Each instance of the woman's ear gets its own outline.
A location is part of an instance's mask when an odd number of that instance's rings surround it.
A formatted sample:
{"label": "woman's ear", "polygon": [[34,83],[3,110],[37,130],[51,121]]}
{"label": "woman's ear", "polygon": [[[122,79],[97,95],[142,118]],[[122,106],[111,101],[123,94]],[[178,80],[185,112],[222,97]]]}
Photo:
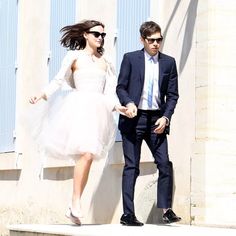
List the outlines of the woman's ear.
{"label": "woman's ear", "polygon": [[83,35],[83,36],[87,41],[87,34],[86,31]]}

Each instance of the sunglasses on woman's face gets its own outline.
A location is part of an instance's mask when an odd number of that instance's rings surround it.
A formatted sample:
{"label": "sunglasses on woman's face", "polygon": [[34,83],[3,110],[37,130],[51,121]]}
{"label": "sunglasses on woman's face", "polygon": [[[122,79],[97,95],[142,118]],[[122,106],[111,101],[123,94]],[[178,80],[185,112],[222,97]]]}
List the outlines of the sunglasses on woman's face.
{"label": "sunglasses on woman's face", "polygon": [[163,38],[162,37],[160,38],[145,38],[149,44],[152,44],[156,41],[158,44],[162,42]]}
{"label": "sunglasses on woman's face", "polygon": [[103,40],[105,38],[106,34],[107,33],[102,32],[104,33],[102,33],[95,31],[89,31],[86,33],[90,33],[94,35],[94,37],[99,38],[101,36]]}

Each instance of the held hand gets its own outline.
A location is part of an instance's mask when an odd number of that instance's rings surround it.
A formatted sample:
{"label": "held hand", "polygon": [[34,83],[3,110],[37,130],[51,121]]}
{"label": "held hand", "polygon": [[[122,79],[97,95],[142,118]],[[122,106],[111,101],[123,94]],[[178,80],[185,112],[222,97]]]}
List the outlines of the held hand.
{"label": "held hand", "polygon": [[116,105],[115,108],[116,111],[125,116],[127,115],[125,114],[127,110],[127,107],[119,105]]}
{"label": "held hand", "polygon": [[161,134],[164,132],[167,122],[166,118],[162,117],[160,118],[155,122],[156,128],[154,129],[154,133]]}
{"label": "held hand", "polygon": [[130,103],[126,105],[127,108],[127,112],[126,110],[125,115],[129,118],[134,118],[137,114],[137,108],[135,104],[134,103]]}

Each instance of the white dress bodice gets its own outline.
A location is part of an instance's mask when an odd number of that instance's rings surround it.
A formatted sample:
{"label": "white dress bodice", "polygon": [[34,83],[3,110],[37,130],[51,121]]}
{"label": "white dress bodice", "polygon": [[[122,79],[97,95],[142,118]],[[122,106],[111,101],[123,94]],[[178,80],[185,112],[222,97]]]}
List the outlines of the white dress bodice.
{"label": "white dress bodice", "polygon": [[[110,106],[110,110],[114,109],[115,105],[119,103],[115,92],[116,82],[117,82],[115,73],[113,67],[110,62],[105,59],[106,63],[106,68],[103,69],[99,64],[94,62],[91,56],[87,54],[82,50],[76,50],[72,51],[68,51],[62,62],[61,68],[55,77],[50,83],[44,90],[43,92],[48,99],[56,91],[66,82],[70,84],[70,79],[72,76],[75,87],[76,90],[82,92],[91,92],[102,93],[106,96],[108,105]],[[72,64],[76,61],[76,68],[78,68],[76,71],[72,72]]]}
{"label": "white dress bodice", "polygon": [[78,91],[84,92],[88,92],[103,93],[104,91],[105,84],[106,78],[106,72],[99,68],[89,68],[85,67],[87,68],[82,68],[74,72],[73,76],[75,85],[75,89]]}

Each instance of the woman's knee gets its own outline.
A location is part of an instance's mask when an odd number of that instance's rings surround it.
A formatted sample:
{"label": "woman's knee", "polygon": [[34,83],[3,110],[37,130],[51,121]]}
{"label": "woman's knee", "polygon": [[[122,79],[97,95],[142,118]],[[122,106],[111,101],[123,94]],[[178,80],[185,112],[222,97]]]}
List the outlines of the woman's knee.
{"label": "woman's knee", "polygon": [[82,154],[80,158],[84,161],[89,162],[87,163],[92,163],[94,157],[92,153],[84,153],[83,156]]}

